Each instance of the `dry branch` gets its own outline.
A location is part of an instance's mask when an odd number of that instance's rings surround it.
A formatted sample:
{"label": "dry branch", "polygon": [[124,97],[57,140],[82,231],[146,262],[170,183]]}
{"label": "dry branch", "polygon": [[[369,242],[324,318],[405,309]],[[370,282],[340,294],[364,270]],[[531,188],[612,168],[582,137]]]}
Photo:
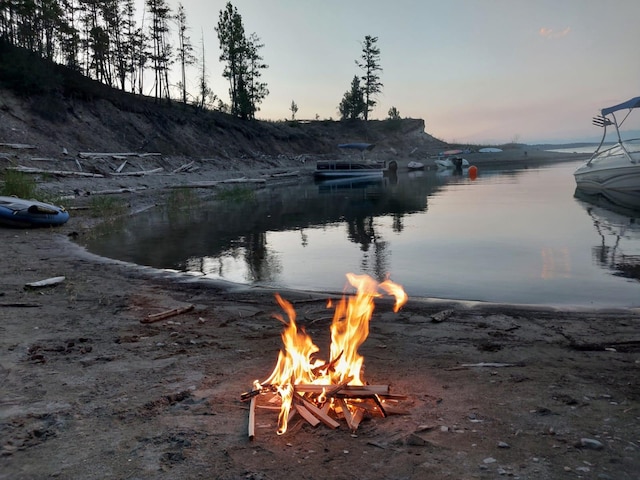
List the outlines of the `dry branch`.
{"label": "dry branch", "polygon": [[140,322],[145,324],[152,323],[156,322],[182,314],[190,311],[194,309],[194,305],[189,305],[184,307],[180,307],[167,311],[149,315],[145,318],[140,320]]}

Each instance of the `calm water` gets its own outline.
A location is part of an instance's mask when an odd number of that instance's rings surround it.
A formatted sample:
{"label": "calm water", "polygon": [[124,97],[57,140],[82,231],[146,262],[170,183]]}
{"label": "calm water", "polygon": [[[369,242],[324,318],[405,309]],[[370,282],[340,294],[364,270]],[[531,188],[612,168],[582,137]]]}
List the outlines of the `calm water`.
{"label": "calm water", "polygon": [[383,280],[388,273],[392,280],[403,285],[409,296],[525,304],[576,306],[640,306],[640,280],[624,277],[640,267],[640,213],[621,214],[575,198],[573,172],[580,162],[570,162],[518,170],[481,170],[476,180],[433,172],[400,173],[396,180],[315,184],[312,180],[305,184],[258,191],[256,198],[202,204],[186,209],[173,208],[143,214],[91,240],[86,246],[94,253],[152,267],[182,271],[233,282],[336,292],[344,289],[346,272],[366,273]]}

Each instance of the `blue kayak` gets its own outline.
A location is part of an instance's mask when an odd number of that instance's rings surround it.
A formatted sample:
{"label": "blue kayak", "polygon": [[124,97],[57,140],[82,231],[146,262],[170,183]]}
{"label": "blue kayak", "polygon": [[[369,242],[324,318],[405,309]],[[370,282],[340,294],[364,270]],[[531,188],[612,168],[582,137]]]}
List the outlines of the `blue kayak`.
{"label": "blue kayak", "polygon": [[27,200],[15,197],[0,196],[0,225],[15,227],[39,227],[63,225],[69,218],[69,213],[62,207],[49,204],[33,200]]}

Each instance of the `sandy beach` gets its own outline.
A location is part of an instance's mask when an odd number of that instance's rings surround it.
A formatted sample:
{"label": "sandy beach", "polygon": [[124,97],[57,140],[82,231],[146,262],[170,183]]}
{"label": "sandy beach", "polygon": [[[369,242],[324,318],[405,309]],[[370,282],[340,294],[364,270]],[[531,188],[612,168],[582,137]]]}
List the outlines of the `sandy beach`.
{"label": "sandy beach", "polygon": [[[255,439],[247,436],[249,405],[239,397],[273,370],[281,344],[281,323],[272,316],[280,312],[273,291],[208,284],[93,256],[73,242],[101,222],[84,209],[93,191],[122,189],[130,214],[163,203],[175,183],[263,176],[268,183],[288,180],[275,174],[298,167],[293,160],[279,169],[230,170],[133,177],[83,179],[50,176],[38,187],[68,198],[73,218],[64,226],[51,229],[0,229],[4,258],[0,265],[0,375],[2,382],[0,405],[0,479],[102,479],[107,478],[166,479],[214,478],[219,479],[335,478],[406,479],[412,478],[637,479],[640,468],[640,391],[637,380],[640,369],[640,312],[627,310],[568,310],[412,300],[396,315],[385,298],[376,303],[369,337],[360,350],[364,358],[367,383],[389,385],[392,392],[402,396],[403,414],[366,418],[354,433],[342,422],[338,429],[311,425],[296,416],[285,436],[276,435],[277,413],[272,410],[257,410]],[[328,344],[331,313],[325,306],[327,295],[290,291],[280,293],[295,306],[299,321],[322,349]],[[145,323],[148,316],[185,306],[192,309],[159,322]],[[55,277],[65,277],[55,285],[29,289],[28,283]],[[162,159],[166,173],[185,163],[180,159]],[[152,167],[152,160],[139,160],[141,169]],[[198,191],[204,196],[213,194],[207,189]]]}

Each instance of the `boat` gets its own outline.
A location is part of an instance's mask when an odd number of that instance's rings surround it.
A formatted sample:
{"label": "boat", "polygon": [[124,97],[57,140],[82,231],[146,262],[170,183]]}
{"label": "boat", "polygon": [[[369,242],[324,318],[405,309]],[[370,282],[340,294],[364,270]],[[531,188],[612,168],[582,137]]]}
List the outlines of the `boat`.
{"label": "boat", "polygon": [[460,170],[464,168],[468,168],[470,166],[469,162],[465,159],[457,156],[452,156],[454,157],[450,157],[443,159],[438,159],[434,161],[438,169],[455,169]]}
{"label": "boat", "polygon": [[315,173],[314,174],[316,178],[333,178],[356,177],[383,177],[386,173],[397,171],[397,164],[394,160],[388,164],[384,161],[367,161],[364,157],[364,152],[373,149],[375,145],[366,143],[351,143],[349,144],[341,144],[337,146],[342,149],[352,149],[359,150],[362,154],[361,160],[355,160],[351,159],[343,160],[321,160],[317,161]]}
{"label": "boat", "polygon": [[[624,102],[601,110],[600,114],[593,119],[594,125],[603,128],[603,134],[599,145],[590,158],[575,171],[574,175],[577,187],[586,191],[615,190],[625,192],[640,192],[640,138],[628,139],[623,140],[620,129],[634,109],[640,108],[640,97],[636,97]],[[607,136],[607,127],[613,127],[615,138],[613,146]],[[616,113],[626,111],[621,120],[616,117]]]}
{"label": "boat", "polygon": [[425,168],[424,163],[416,161],[409,161],[407,165],[408,170],[413,171],[418,170],[422,170]]}
{"label": "boat", "polygon": [[25,228],[32,227],[58,226],[67,222],[69,218],[69,214],[63,207],[41,202],[34,200],[27,200],[16,197],[4,196],[0,196],[0,225]]}

